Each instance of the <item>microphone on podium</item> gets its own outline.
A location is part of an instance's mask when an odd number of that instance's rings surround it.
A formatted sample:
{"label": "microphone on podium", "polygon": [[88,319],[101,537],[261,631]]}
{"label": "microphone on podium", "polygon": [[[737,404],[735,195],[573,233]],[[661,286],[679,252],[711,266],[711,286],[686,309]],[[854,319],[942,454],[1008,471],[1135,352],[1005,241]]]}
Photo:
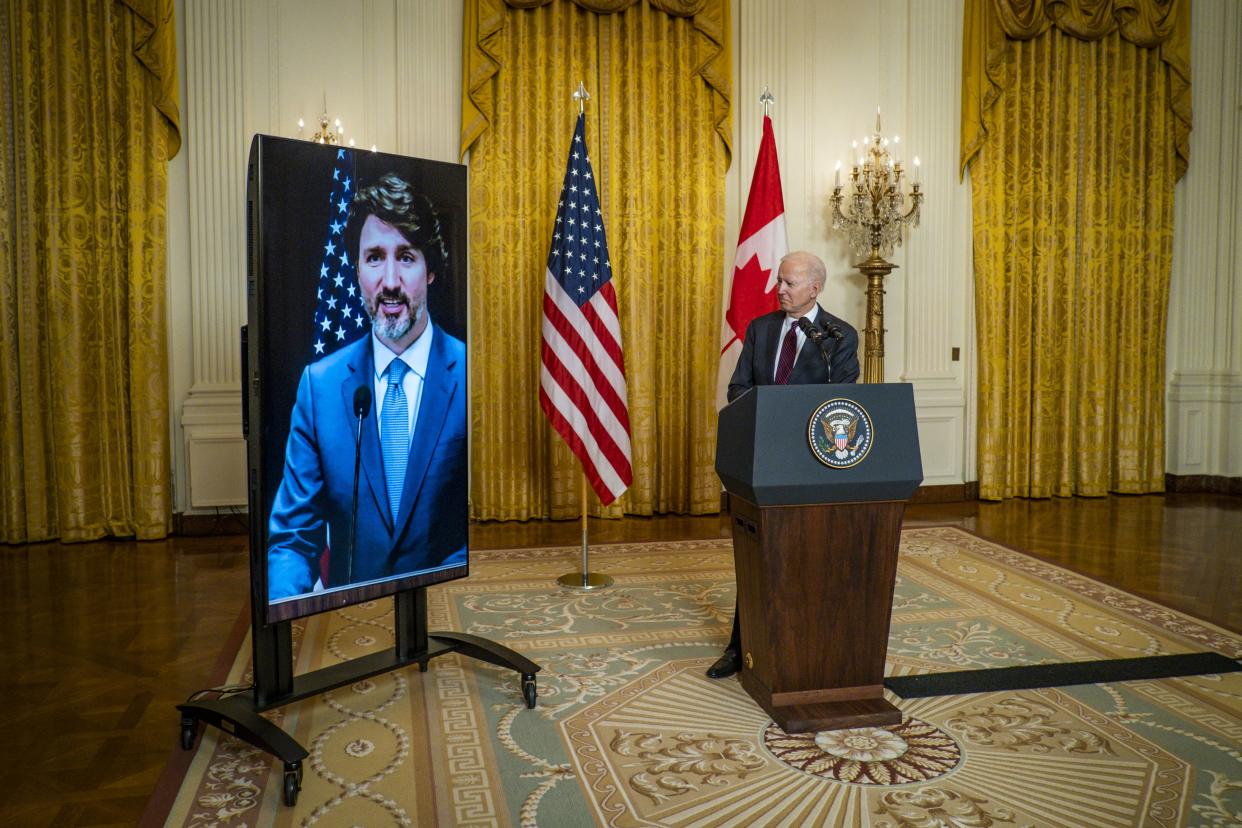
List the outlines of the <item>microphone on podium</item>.
{"label": "microphone on podium", "polygon": [[818,345],[820,344],[825,334],[806,317],[801,317],[798,321],[798,326],[807,338]]}
{"label": "microphone on podium", "polygon": [[823,320],[823,328],[818,326],[805,317],[798,319],[798,325],[807,338],[817,345],[821,356],[828,370],[828,382],[831,382],[831,363],[832,353],[844,335],[838,326],[829,322],[826,315]]}

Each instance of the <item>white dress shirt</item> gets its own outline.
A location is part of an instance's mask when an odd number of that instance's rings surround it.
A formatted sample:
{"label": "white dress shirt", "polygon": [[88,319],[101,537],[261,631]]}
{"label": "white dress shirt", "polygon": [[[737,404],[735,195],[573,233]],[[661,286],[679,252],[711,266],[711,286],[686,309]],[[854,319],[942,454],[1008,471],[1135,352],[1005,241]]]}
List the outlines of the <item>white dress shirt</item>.
{"label": "white dress shirt", "polygon": [[[796,329],[796,339],[797,347],[795,353],[794,364],[795,364],[807,337],[798,325],[799,316],[787,315],[782,321],[782,325],[777,342],[776,354],[772,364],[772,377],[774,381],[785,336],[786,336],[791,325]],[[805,318],[814,323],[818,316],[819,309],[817,303],[812,305],[809,311],[805,314]]]}
{"label": "white dress shirt", "polygon": [[425,330],[401,355],[397,355],[378,339],[373,330],[371,334],[374,360],[374,397],[376,401],[377,427],[382,430],[381,416],[388,385],[387,368],[394,359],[402,360],[409,369],[403,378],[402,386],[407,402],[409,432],[412,439],[428,364],[434,328],[429,318]]}

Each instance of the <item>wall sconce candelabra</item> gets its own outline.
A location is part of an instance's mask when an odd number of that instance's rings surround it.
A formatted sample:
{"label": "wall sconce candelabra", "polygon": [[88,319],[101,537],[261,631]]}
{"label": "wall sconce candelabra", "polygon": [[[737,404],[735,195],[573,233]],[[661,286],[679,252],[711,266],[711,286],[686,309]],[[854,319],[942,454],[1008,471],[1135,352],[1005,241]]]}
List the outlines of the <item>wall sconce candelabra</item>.
{"label": "wall sconce candelabra", "polygon": [[914,177],[908,198],[904,190],[905,171],[901,161],[894,158],[900,138],[895,135],[891,141],[882,134],[879,109],[877,109],[875,133],[862,139],[862,154],[850,173],[848,202],[841,183],[841,163],[837,161],[833,193],[830,199],[833,229],[845,231],[853,254],[867,258],[855,265],[867,278],[867,324],[865,330],[865,355],[863,381],[869,383],[884,382],[884,342],[883,279],[898,266],[884,259],[902,242],[902,228],[918,226],[923,196],[920,186],[918,156],[913,159]]}

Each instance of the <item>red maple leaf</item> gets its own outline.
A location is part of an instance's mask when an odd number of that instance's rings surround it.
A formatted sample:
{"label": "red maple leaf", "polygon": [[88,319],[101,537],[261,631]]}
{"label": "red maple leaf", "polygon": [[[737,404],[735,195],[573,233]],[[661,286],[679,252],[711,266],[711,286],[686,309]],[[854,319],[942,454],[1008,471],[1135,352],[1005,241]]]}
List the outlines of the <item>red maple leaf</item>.
{"label": "red maple leaf", "polygon": [[760,267],[757,255],[753,255],[742,268],[735,268],[732,284],[729,306],[725,316],[728,324],[739,341],[744,339],[746,329],[752,319],[776,309],[778,302],[775,290],[765,290],[772,270]]}

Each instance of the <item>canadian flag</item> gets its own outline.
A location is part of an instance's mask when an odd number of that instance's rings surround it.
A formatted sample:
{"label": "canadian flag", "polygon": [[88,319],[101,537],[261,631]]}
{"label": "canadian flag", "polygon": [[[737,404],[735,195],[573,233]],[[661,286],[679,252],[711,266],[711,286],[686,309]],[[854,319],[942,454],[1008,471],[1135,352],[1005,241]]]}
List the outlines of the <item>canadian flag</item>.
{"label": "canadian flag", "polygon": [[747,327],[753,318],[778,309],[778,301],[775,289],[779,261],[788,251],[782,191],[774,134],[770,117],[765,115],[763,121],[763,133],[741,229],[728,291],[729,300],[722,325],[721,350],[718,376],[717,409],[723,408],[727,401],[728,384],[737,363]]}

